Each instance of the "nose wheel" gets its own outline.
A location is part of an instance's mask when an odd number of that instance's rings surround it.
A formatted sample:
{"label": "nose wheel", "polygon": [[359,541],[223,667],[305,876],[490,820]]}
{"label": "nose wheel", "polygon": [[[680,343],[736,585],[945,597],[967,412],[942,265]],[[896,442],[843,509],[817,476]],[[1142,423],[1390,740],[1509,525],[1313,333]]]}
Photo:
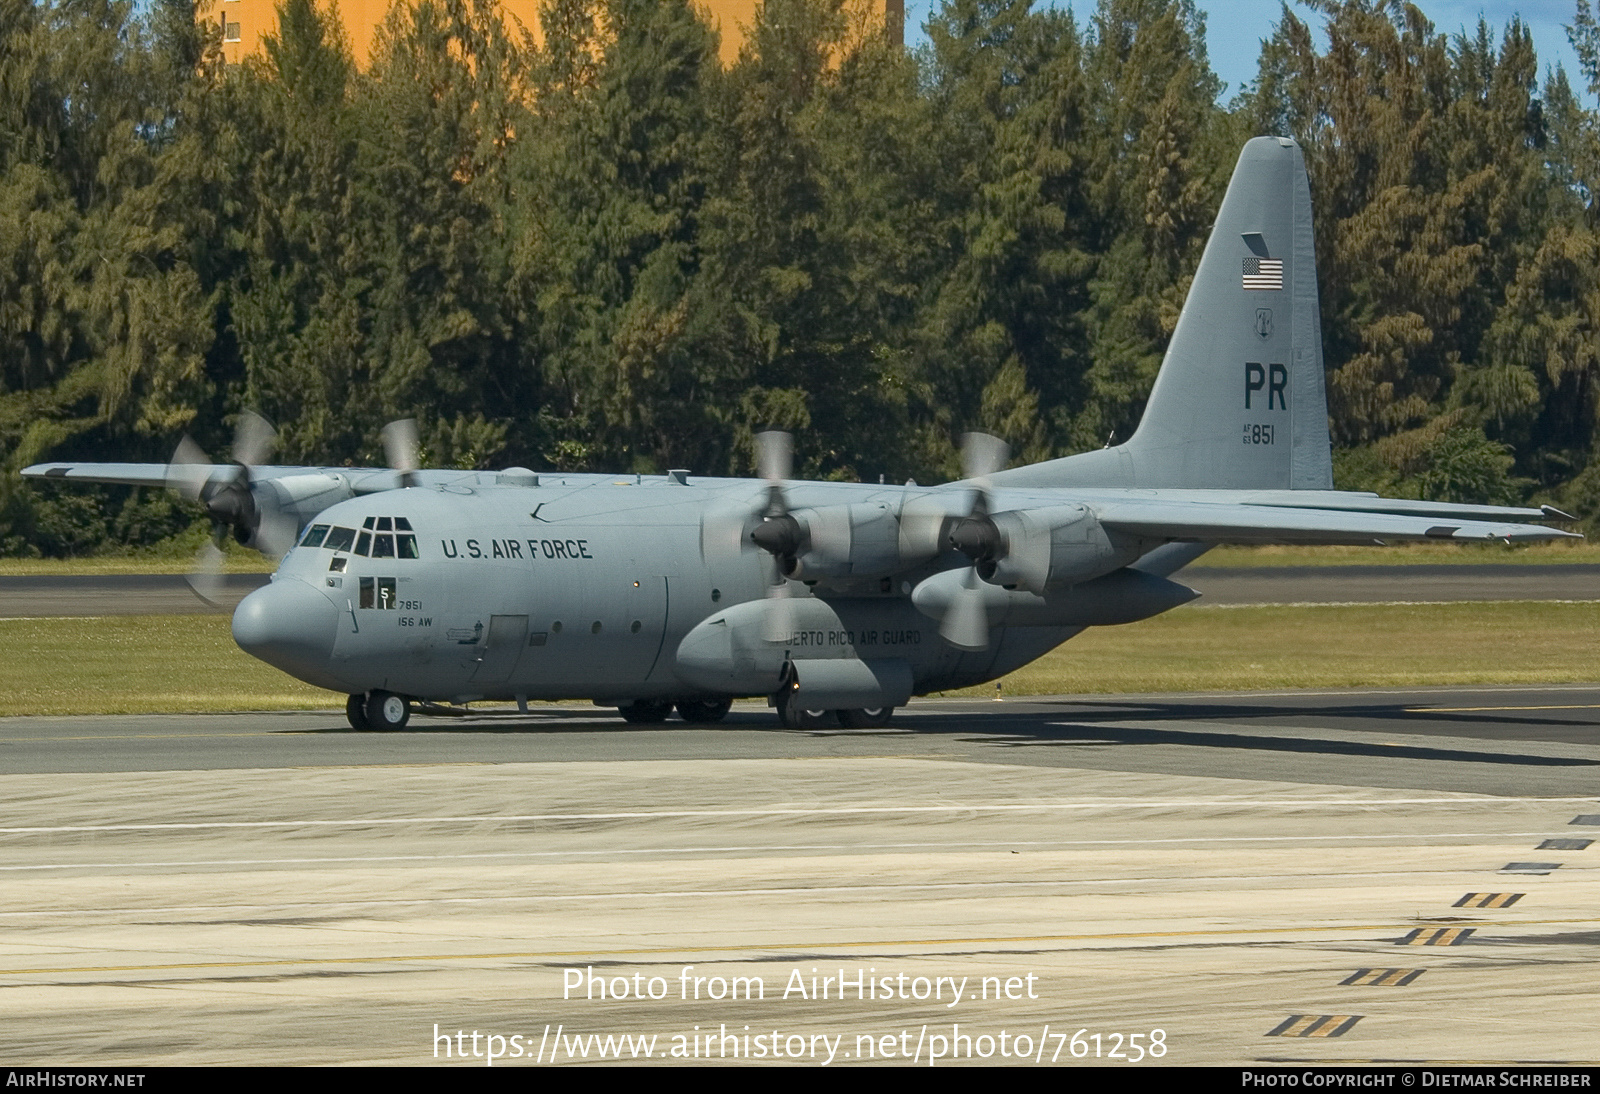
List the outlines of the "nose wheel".
{"label": "nose wheel", "polygon": [[404,728],[409,721],[410,705],[403,697],[384,691],[374,691],[364,695],[358,694],[349,696],[346,706],[347,719],[353,728],[359,731],[394,731]]}

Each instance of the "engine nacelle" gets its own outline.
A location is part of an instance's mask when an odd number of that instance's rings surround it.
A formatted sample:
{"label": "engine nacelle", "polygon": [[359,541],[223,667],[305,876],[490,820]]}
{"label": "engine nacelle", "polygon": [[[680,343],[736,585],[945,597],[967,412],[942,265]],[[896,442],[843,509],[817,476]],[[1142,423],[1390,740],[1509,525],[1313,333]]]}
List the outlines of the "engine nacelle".
{"label": "engine nacelle", "polygon": [[1043,596],[1052,589],[1079,584],[1122,568],[1139,557],[1138,545],[1119,545],[1112,539],[1093,512],[1086,505],[1070,504],[1042,508],[1014,510],[995,514],[991,518],[1004,543],[1005,549],[995,560],[994,572],[985,579],[998,586],[1015,586]]}
{"label": "engine nacelle", "polygon": [[807,580],[887,575],[902,568],[899,547],[899,523],[890,507],[882,503],[859,503],[798,510],[791,514],[804,530],[806,549],[796,557],[794,566],[786,575],[794,579]]}
{"label": "engine nacelle", "polygon": [[248,529],[236,529],[236,535],[243,544],[268,553],[284,549],[284,545],[270,542],[275,535],[293,537],[298,530],[326,508],[356,496],[349,481],[344,475],[335,473],[308,473],[258,481],[250,485],[256,511],[255,518]]}

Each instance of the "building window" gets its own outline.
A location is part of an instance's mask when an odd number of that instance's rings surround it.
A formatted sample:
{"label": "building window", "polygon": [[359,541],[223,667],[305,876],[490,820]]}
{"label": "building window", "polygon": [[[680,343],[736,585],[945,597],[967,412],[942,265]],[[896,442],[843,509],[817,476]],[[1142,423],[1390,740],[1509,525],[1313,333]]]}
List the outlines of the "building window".
{"label": "building window", "polygon": [[226,42],[239,42],[241,39],[240,23],[236,21],[227,21],[224,16],[223,29],[223,40]]}

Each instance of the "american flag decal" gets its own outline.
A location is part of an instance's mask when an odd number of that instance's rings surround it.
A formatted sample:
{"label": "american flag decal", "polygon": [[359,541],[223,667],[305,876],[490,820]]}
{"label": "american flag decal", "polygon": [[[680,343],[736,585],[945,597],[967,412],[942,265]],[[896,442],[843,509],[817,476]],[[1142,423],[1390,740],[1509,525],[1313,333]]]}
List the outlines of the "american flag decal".
{"label": "american flag decal", "polygon": [[1283,290],[1283,261],[1265,258],[1250,257],[1243,260],[1242,287],[1246,290]]}

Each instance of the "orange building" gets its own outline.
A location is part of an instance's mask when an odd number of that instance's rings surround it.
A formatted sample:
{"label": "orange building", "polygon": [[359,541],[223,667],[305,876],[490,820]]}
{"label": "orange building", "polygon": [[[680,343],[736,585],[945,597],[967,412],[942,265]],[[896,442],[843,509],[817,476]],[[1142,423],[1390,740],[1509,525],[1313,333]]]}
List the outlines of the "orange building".
{"label": "orange building", "polygon": [[[262,37],[276,30],[276,11],[279,0],[219,0],[210,10],[223,31],[223,54],[230,65],[262,51]],[[754,22],[759,0],[696,0],[702,15],[720,34],[720,55],[725,66],[736,59],[748,29]],[[331,0],[331,6],[337,11],[357,64],[366,67],[376,30],[391,7],[393,0]],[[875,22],[880,22],[895,43],[902,43],[905,0],[856,0],[848,6],[862,9]],[[538,11],[541,0],[498,0],[506,17],[526,27],[538,39]],[[320,5],[326,7],[330,0],[319,0]]]}

